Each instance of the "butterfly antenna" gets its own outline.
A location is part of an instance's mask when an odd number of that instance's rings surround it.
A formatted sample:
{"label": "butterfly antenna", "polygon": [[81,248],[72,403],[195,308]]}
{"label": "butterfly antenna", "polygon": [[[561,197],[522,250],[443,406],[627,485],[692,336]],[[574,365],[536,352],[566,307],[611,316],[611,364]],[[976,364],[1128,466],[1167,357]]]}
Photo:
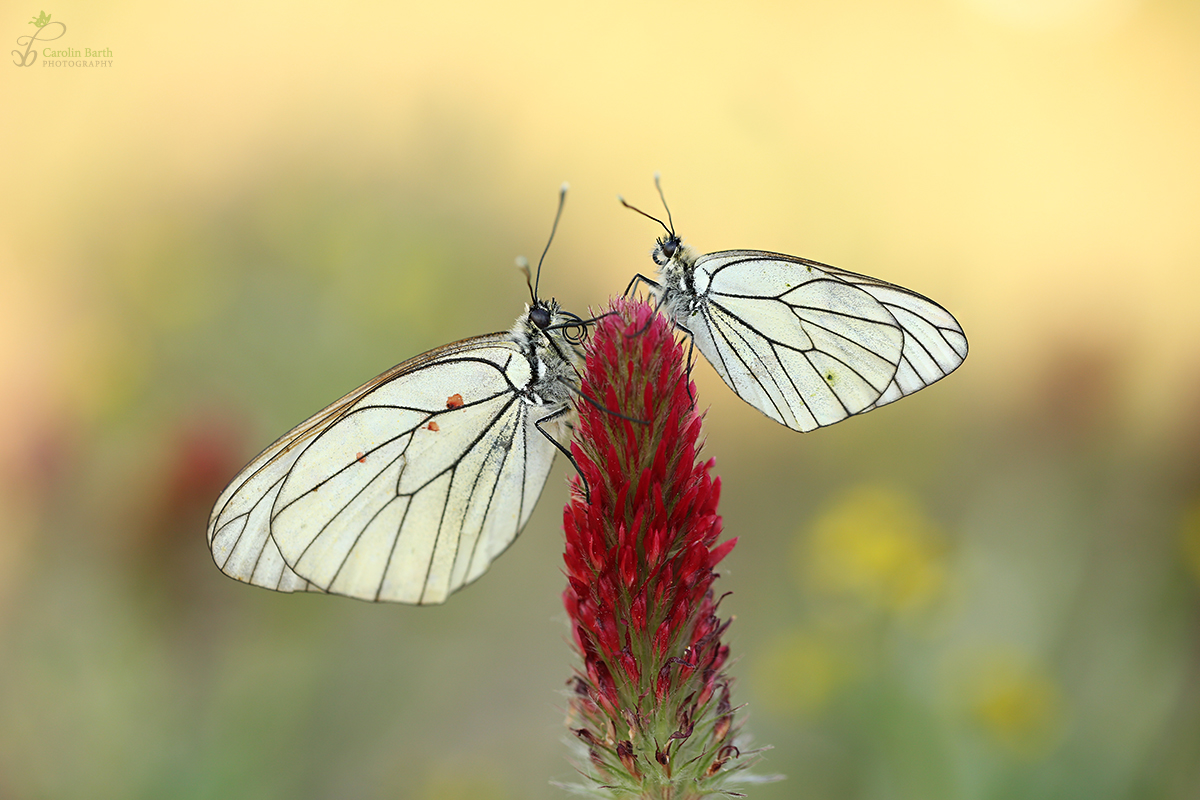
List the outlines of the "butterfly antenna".
{"label": "butterfly antenna", "polygon": [[[545,331],[563,330],[566,340],[574,345],[582,345],[588,337],[588,327],[609,316],[616,315],[616,311],[610,311],[585,320],[575,314],[565,311],[559,311],[566,321],[546,328]],[[577,329],[579,333],[573,333],[571,329]]]}
{"label": "butterfly antenna", "polygon": [[515,259],[517,268],[522,271],[526,278],[527,286],[529,289],[533,304],[537,305],[537,298],[532,279],[532,274],[530,270],[528,259],[523,256],[519,256]]}
{"label": "butterfly antenna", "polygon": [[654,182],[660,198],[668,217],[668,229],[672,236],[674,236],[673,221],[669,207],[665,199],[665,196],[661,187],[661,175],[657,171],[654,175]]}
{"label": "butterfly antenna", "polygon": [[549,238],[538,263],[536,275],[534,280],[533,291],[535,304],[538,296],[537,292],[539,284],[541,267],[550,247],[556,232],[557,226],[559,222],[565,201],[565,197],[569,187],[568,182],[563,182],[560,188],[559,202]]}
{"label": "butterfly antenna", "polygon": [[662,226],[669,236],[675,236],[674,232],[668,225],[658,218],[653,216],[630,204],[620,195],[618,195],[618,200],[624,207],[652,220],[656,222]]}

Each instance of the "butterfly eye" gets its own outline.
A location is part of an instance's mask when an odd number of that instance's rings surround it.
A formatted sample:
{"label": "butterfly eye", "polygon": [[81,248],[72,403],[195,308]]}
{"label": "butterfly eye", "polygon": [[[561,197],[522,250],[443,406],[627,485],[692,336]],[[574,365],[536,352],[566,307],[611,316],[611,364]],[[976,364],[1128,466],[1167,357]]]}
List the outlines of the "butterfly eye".
{"label": "butterfly eye", "polygon": [[658,266],[663,267],[667,265],[680,251],[682,247],[681,239],[675,235],[670,236],[658,239],[656,242],[656,247],[652,255],[653,259]]}
{"label": "butterfly eye", "polygon": [[544,306],[535,306],[529,313],[529,319],[536,327],[542,330],[546,329],[550,325],[551,319],[550,313]]}

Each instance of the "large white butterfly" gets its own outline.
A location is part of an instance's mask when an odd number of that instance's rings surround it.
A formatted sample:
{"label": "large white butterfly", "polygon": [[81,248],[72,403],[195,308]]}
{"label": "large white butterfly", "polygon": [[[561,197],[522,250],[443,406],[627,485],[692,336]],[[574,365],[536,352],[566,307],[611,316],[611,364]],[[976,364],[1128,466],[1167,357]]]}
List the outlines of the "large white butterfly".
{"label": "large white butterfly", "polygon": [[292,429],[248,464],[216,500],[206,534],[216,564],[230,577],[274,590],[328,592],[367,600],[424,604],[441,603],[453,592],[479,577],[522,531],[546,482],[556,451],[561,449],[575,413],[570,396],[578,391],[584,320],[537,296],[536,282],[530,285],[532,302],[509,331],[462,340],[412,358],[383,373]]}
{"label": "large white butterfly", "polygon": [[[620,200],[623,205],[660,223],[668,234],[657,240],[652,256],[658,267],[658,282],[637,274],[629,286],[646,282],[660,307],[690,339],[737,395],[771,418],[795,430],[810,431],[880,407],[920,390],[949,374],[963,362],[969,349],[962,328],[950,313],[930,299],[903,287],[803,258],[760,250],[731,250],[699,255],[676,234],[667,208],[668,224]],[[662,199],[658,175],[654,179]]]}

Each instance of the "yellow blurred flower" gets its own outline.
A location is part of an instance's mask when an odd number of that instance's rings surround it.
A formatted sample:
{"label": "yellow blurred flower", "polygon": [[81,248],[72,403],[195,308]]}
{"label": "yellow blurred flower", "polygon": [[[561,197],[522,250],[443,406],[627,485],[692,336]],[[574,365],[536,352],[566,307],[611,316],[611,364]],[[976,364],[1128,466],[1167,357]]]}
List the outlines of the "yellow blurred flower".
{"label": "yellow blurred flower", "polygon": [[942,591],[945,581],[945,547],[941,533],[909,494],[888,487],[865,485],[852,490],[821,515],[814,523],[807,539],[802,538],[799,550],[801,574],[817,592],[853,597],[865,605],[889,612],[905,612],[925,606]]}
{"label": "yellow blurred flower", "polygon": [[1027,757],[1039,756],[1047,752],[1057,740],[1063,723],[1063,699],[1057,683],[1041,669],[1010,653],[992,653],[967,683],[967,703],[970,714],[992,740],[1009,751]]}

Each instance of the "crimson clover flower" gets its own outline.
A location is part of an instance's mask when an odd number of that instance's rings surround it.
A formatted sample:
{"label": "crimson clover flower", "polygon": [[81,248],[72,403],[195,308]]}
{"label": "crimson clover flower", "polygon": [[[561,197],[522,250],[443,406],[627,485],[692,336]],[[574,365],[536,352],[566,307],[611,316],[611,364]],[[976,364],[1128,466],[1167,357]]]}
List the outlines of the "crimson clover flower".
{"label": "crimson clover flower", "polygon": [[572,679],[567,722],[580,757],[575,765],[590,783],[572,787],[610,797],[690,799],[717,793],[739,796],[726,788],[755,760],[753,754],[740,752],[726,666],[730,648],[720,640],[732,620],[720,620],[713,589],[714,567],[734,548],[736,538],[717,544],[723,523],[717,512],[720,480],[710,475],[714,460],[698,461],[701,418],[694,412],[694,390],[684,373],[682,349],[667,322],[642,301],[618,299],[611,314],[599,322],[588,349],[581,391],[594,402],[581,402],[572,453],[587,487],[576,477],[564,517],[567,585],[563,598],[572,628],[574,647],[584,663]]}

